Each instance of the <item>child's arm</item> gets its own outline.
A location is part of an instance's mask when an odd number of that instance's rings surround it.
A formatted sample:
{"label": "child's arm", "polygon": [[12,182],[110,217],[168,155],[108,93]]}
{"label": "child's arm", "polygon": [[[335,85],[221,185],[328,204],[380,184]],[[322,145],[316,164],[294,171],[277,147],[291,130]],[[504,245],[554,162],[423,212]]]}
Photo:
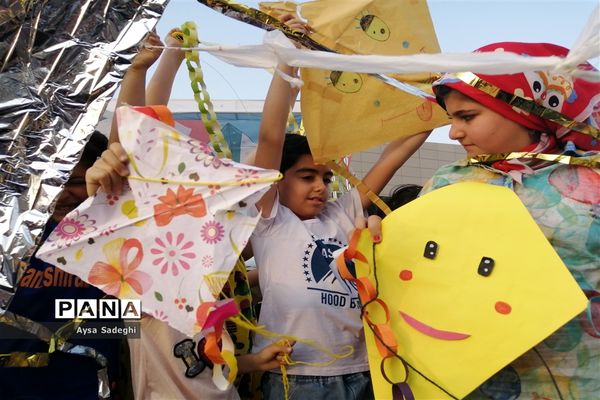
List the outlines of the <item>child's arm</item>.
{"label": "child's arm", "polygon": [[[288,83],[275,72],[264,103],[262,118],[259,130],[258,144],[256,150],[254,165],[260,167],[270,169],[279,169],[282,157],[282,152],[286,128],[288,121],[288,116],[298,91],[294,89]],[[256,204],[257,208],[262,209],[262,217],[269,217],[276,195],[276,186],[272,186]],[[281,65],[277,67],[284,73],[290,75],[294,73],[293,68],[286,65]]]}
{"label": "child's arm", "polygon": [[[142,46],[138,54],[135,56],[122,81],[119,95],[115,109],[122,105],[138,106],[145,105],[145,91],[146,75],[147,71],[160,56],[162,49],[150,48]],[[113,117],[109,139],[109,143],[119,142],[116,116],[116,112]],[[144,45],[162,46],[160,39],[156,33],[150,32],[144,41]]]}
{"label": "child's arm", "polygon": [[[264,103],[261,124],[260,123],[258,143],[255,156],[254,165],[260,167],[270,169],[280,169],[285,132],[288,122],[288,115],[293,106],[299,89],[293,87],[275,72]],[[262,209],[262,217],[269,217],[276,195],[276,187],[272,186],[256,205],[258,209]],[[304,32],[308,29],[306,25],[300,21],[291,17],[291,15],[285,15],[281,20],[294,29]],[[288,75],[296,75],[295,69],[286,65],[280,65],[276,68]]]}
{"label": "child's arm", "polygon": [[[125,177],[129,175],[127,154],[119,142],[116,113],[113,117],[109,139],[109,147],[95,163],[86,172],[86,189],[89,196],[94,195],[101,186],[107,194],[121,194]],[[133,60],[122,81],[119,95],[116,106],[127,105],[138,106],[145,105],[145,84],[147,71],[159,57],[162,51],[161,49],[151,49],[143,46]],[[144,41],[144,45],[162,46],[160,39],[156,33],[150,32]]]}
{"label": "child's arm", "polygon": [[[388,144],[382,153],[379,159],[364,177],[363,182],[372,192],[378,195],[395,173],[425,141],[431,131],[427,131],[409,137],[398,139]],[[361,203],[364,209],[372,203],[364,194],[360,193]]]}
{"label": "child's arm", "polygon": [[[181,64],[185,57],[185,52],[178,49],[166,48],[163,53],[157,68],[149,82],[146,91],[146,104],[151,105],[167,105],[169,100],[174,80]],[[164,40],[167,47],[181,47],[182,43],[179,39],[173,37],[173,34],[181,33],[181,29],[175,28],[170,30]]]}

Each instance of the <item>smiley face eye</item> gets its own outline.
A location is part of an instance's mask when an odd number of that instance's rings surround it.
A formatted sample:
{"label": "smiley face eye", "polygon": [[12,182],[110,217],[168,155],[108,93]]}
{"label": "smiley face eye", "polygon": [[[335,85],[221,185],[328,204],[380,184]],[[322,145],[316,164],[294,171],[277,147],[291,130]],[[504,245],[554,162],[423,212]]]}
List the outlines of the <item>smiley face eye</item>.
{"label": "smiley face eye", "polygon": [[428,241],[425,246],[424,253],[424,257],[430,259],[434,259],[436,256],[438,249],[438,244],[434,241]]}
{"label": "smiley face eye", "polygon": [[478,274],[482,276],[487,277],[492,273],[494,266],[494,261],[492,258],[486,257],[482,257],[482,258],[478,267]]}

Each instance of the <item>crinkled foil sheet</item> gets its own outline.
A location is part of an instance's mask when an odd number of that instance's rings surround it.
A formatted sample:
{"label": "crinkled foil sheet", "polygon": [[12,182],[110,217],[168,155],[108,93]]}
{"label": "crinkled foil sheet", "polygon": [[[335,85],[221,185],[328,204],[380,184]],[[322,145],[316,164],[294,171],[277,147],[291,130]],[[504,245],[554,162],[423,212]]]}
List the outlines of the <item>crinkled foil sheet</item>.
{"label": "crinkled foil sheet", "polygon": [[157,23],[169,0],[0,0],[0,266],[0,315],[7,308],[22,272],[19,268],[32,254],[45,225],[52,212],[55,201],[76,163],[87,140],[94,130],[108,102],[114,94],[142,39]]}

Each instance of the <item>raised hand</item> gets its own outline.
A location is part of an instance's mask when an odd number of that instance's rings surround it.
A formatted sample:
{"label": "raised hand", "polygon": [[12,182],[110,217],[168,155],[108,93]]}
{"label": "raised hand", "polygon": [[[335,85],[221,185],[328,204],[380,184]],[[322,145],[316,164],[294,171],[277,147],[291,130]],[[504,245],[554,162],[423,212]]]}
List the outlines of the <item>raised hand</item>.
{"label": "raised hand", "polygon": [[160,56],[162,52],[162,48],[150,48],[147,46],[164,46],[159,36],[154,32],[150,32],[143,41],[138,53],[133,60],[130,68],[138,70],[148,70]]}
{"label": "raised hand", "polygon": [[129,175],[129,170],[127,166],[128,162],[128,156],[120,143],[114,142],[109,147],[95,163],[86,172],[85,178],[86,180],[86,189],[89,196],[93,196],[97,192],[100,187],[108,194],[121,195],[124,183],[124,178]]}

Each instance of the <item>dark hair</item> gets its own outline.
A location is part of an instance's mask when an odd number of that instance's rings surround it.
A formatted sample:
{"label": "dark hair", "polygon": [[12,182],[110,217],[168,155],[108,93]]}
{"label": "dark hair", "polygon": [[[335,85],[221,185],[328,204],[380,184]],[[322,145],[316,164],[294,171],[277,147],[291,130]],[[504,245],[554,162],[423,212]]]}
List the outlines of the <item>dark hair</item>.
{"label": "dark hair", "polygon": [[307,137],[299,134],[286,134],[285,136],[280,167],[279,170],[283,174],[297,162],[302,155],[312,155],[308,144]]}
{"label": "dark hair", "polygon": [[80,159],[79,164],[87,167],[91,167],[99,156],[108,148],[108,139],[105,135],[100,132],[96,130],[90,137],[86,145],[85,146]]}
{"label": "dark hair", "polygon": [[[422,186],[414,184],[403,184],[394,188],[390,196],[380,196],[383,201],[389,206],[392,211],[408,203],[417,198],[422,188]],[[383,211],[373,204],[371,204],[367,209],[368,215],[377,215],[384,219],[385,215]]]}
{"label": "dark hair", "polygon": [[445,99],[454,89],[451,88],[447,86],[441,85],[440,86],[436,86],[434,91],[435,93],[437,103],[443,108],[446,109],[445,103]]}
{"label": "dark hair", "polygon": [[393,210],[406,204],[417,198],[422,189],[422,186],[414,184],[404,184],[398,186],[394,188],[390,197],[389,207]]}

